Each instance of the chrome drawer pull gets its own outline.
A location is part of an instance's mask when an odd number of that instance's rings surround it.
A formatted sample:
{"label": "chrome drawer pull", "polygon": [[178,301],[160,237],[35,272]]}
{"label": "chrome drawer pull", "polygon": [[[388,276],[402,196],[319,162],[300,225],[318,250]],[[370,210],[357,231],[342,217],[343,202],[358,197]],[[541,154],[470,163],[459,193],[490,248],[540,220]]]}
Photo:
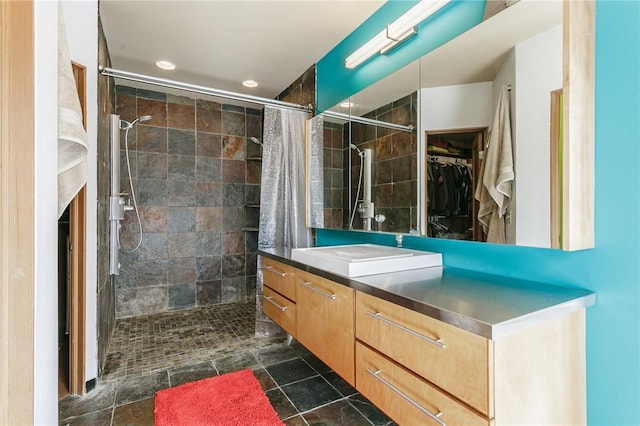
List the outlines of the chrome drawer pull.
{"label": "chrome drawer pull", "polygon": [[326,297],[332,299],[336,300],[336,294],[332,294],[316,288],[312,286],[310,282],[308,282],[300,281],[299,284],[308,288],[313,291]]}
{"label": "chrome drawer pull", "polygon": [[440,419],[443,413],[441,412],[434,414],[428,410],[423,407],[411,398],[405,394],[386,380],[379,375],[383,372],[380,370],[374,371],[366,367],[366,371],[390,389],[399,396],[408,402],[442,426],[446,426],[446,423]]}
{"label": "chrome drawer pull", "polygon": [[283,312],[288,308],[283,306],[282,306],[277,303],[273,301],[271,296],[267,297],[265,297],[265,299],[281,311]]}
{"label": "chrome drawer pull", "polygon": [[264,266],[264,270],[265,269],[282,277],[284,277],[288,275],[290,275],[290,273],[283,272],[271,266]]}
{"label": "chrome drawer pull", "polygon": [[406,327],[383,317],[382,317],[380,312],[374,313],[375,312],[366,311],[366,314],[385,323],[402,330],[414,336],[439,347],[442,349],[446,349],[446,345],[439,339],[432,339]]}

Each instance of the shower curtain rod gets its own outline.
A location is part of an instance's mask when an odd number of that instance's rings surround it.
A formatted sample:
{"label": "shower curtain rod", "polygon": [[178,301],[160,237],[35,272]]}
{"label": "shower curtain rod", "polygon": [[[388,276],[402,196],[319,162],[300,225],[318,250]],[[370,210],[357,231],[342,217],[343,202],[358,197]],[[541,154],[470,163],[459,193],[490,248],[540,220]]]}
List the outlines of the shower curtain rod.
{"label": "shower curtain rod", "polygon": [[[99,70],[102,75],[133,81],[196,93],[268,106],[280,107],[313,113],[313,105],[306,106],[298,104],[239,93],[203,86],[167,79],[99,66]],[[400,125],[362,117],[352,116],[343,113],[328,111],[324,111],[319,115],[350,121],[409,132],[413,131],[414,127],[410,125],[408,126]]]}
{"label": "shower curtain rod", "polygon": [[191,92],[223,98],[241,101],[268,106],[273,106],[309,112],[313,112],[313,106],[308,106],[266,98],[255,96],[208,87],[161,78],[100,66],[99,70],[102,75],[133,81]]}
{"label": "shower curtain rod", "polygon": [[415,126],[409,125],[401,125],[357,116],[353,116],[349,115],[349,114],[331,111],[325,111],[319,114],[320,115],[343,120],[347,121],[356,122],[363,124],[368,124],[391,129],[404,131],[408,132],[412,132]]}

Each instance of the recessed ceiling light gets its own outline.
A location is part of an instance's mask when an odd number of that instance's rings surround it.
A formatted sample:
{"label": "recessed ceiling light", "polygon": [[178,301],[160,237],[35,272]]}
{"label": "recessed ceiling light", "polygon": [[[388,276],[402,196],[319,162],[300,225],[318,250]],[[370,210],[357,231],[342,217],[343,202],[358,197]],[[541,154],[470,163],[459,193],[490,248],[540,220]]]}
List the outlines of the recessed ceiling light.
{"label": "recessed ceiling light", "polygon": [[175,64],[169,61],[165,60],[159,60],[155,63],[158,68],[165,70],[175,70],[176,67]]}
{"label": "recessed ceiling light", "polygon": [[339,106],[343,108],[350,108],[354,106],[354,104],[353,103],[349,101],[346,101],[339,104]]}
{"label": "recessed ceiling light", "polygon": [[258,86],[258,84],[256,81],[252,80],[246,80],[242,82],[243,86],[250,88],[254,88]]}

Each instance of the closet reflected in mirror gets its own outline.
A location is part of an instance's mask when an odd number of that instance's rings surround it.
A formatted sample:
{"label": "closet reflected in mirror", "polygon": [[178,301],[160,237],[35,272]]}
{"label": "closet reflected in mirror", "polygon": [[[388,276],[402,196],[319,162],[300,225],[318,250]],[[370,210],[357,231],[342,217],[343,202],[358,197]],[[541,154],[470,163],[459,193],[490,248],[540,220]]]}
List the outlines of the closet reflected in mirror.
{"label": "closet reflected in mirror", "polygon": [[[520,0],[486,18],[483,22],[404,68],[343,101],[328,112],[341,112],[342,120],[324,117],[324,191],[323,228],[409,233],[438,238],[493,242],[535,247],[577,249],[592,246],[593,118],[592,113],[593,77],[588,66],[579,66],[593,61],[592,41],[576,46],[589,33],[589,4],[580,2]],[[489,172],[504,175],[494,187],[482,187],[482,166],[491,162],[480,161],[487,155],[495,159],[490,147],[505,146],[511,155],[494,162]],[[434,182],[434,168],[445,180],[453,166],[457,171],[451,179],[455,185],[445,190],[452,201],[429,191]],[[413,127],[405,131],[359,122],[363,117]],[[510,130],[494,131],[494,121],[499,111],[509,120]],[[509,142],[490,143],[493,132],[511,136]],[[370,169],[366,160],[366,148],[371,150]],[[460,140],[465,133],[475,133],[465,141]],[[499,199],[492,205],[487,198]],[[459,180],[458,171],[467,179]]]}
{"label": "closet reflected in mirror", "polygon": [[453,130],[446,132],[426,132],[425,141],[428,148],[426,153],[425,194],[427,205],[426,235],[430,237],[474,241],[483,241],[484,239],[480,223],[477,218],[478,208],[478,203],[474,196],[474,191],[477,185],[479,165],[479,154],[487,133],[487,128]]}

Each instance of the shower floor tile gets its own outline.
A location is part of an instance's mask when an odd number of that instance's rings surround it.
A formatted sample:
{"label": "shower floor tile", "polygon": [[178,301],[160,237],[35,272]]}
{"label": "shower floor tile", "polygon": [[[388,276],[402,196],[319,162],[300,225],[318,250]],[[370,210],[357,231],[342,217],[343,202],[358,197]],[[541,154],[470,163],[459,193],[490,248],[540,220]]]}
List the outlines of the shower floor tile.
{"label": "shower floor tile", "polygon": [[[285,425],[303,425],[318,424],[318,419],[330,419],[329,423],[338,425],[345,420],[352,424],[375,425],[393,425],[392,421],[333,373],[328,367],[295,341],[289,345],[283,340],[271,340],[255,339],[255,303],[237,303],[117,320],[107,357],[106,365],[95,389],[84,396],[69,395],[59,401],[59,425],[90,425],[94,426],[153,425],[155,392],[161,389],[246,368],[251,368]],[[346,413],[348,418],[339,417],[337,413]]]}
{"label": "shower floor tile", "polygon": [[238,303],[236,304],[213,306],[167,313],[120,319],[116,321],[113,334],[102,375],[102,380],[109,380],[145,376],[159,371],[210,361],[221,354],[229,354],[254,342],[255,303]]}

